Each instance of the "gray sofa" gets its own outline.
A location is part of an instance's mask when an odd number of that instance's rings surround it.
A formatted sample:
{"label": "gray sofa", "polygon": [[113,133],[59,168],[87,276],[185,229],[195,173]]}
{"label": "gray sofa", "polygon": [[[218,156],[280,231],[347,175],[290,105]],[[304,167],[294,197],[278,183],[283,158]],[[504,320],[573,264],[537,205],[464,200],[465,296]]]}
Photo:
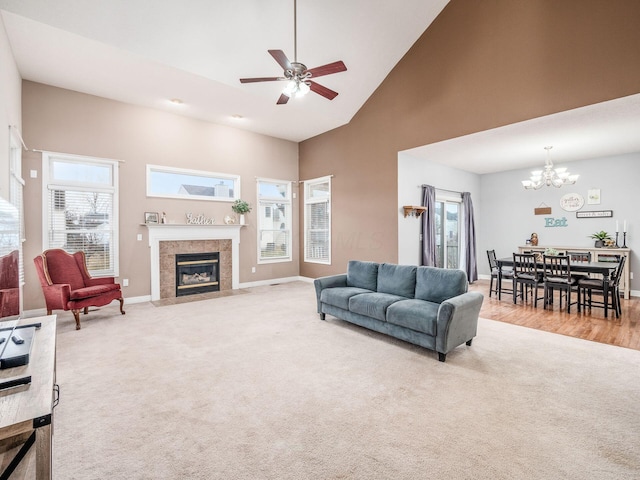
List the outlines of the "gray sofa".
{"label": "gray sofa", "polygon": [[468,292],[467,276],[463,271],[428,267],[357,261],[349,261],[346,274],[323,277],[314,280],[317,298],[317,307],[322,321],[327,313],[338,318],[438,352],[439,360],[444,363],[448,352],[465,342],[469,347],[476,334],[479,314],[484,296],[479,292]]}

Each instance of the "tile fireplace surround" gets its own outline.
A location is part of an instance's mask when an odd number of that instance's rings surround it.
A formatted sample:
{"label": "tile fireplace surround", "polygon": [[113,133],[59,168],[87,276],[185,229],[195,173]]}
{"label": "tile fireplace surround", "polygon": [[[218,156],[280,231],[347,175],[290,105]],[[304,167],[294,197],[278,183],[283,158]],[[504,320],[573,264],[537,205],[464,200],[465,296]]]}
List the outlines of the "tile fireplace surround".
{"label": "tile fireplace surround", "polygon": [[[194,253],[196,248],[206,251],[221,251],[221,281],[227,283],[221,285],[221,290],[228,286],[228,279],[223,280],[225,270],[230,271],[231,280],[230,284],[232,289],[239,289],[239,254],[240,232],[241,225],[197,225],[175,224],[147,224],[149,239],[151,266],[151,300],[155,301],[168,296],[160,294],[168,291],[167,285],[162,285],[161,291],[161,242],[163,243],[162,250],[163,255],[179,253]],[[231,257],[227,260],[222,258],[229,255],[229,243],[223,240],[231,241]],[[174,277],[169,283],[175,282],[175,272]]]}

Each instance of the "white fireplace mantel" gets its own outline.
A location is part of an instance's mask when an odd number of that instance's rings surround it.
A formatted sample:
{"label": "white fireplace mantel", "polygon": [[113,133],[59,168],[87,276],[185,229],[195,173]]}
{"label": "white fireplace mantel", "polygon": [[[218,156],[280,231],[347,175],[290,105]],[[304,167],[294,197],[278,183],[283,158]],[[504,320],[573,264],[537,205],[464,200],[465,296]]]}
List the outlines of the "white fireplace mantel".
{"label": "white fireplace mantel", "polygon": [[232,289],[239,289],[239,250],[241,225],[202,225],[180,224],[144,224],[148,227],[151,264],[151,301],[160,300],[160,270],[159,245],[161,241],[202,240],[223,240],[230,239],[232,243]]}

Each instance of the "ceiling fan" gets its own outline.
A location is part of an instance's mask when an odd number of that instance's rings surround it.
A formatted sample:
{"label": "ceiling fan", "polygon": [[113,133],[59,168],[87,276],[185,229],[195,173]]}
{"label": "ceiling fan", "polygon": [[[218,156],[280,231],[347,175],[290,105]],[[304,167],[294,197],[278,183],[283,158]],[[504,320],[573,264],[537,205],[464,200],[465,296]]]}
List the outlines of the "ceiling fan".
{"label": "ceiling fan", "polygon": [[240,78],[240,83],[250,83],[274,81],[288,81],[287,85],[276,103],[279,105],[287,103],[291,96],[302,96],[311,91],[316,93],[330,100],[334,100],[338,93],[313,81],[312,78],[323,76],[348,70],[342,61],[338,61],[322,66],[309,69],[303,64],[297,61],[297,9],[296,0],[294,0],[294,61],[291,63],[285,54],[282,50],[268,50],[268,52],[284,70],[283,76],[277,77]]}

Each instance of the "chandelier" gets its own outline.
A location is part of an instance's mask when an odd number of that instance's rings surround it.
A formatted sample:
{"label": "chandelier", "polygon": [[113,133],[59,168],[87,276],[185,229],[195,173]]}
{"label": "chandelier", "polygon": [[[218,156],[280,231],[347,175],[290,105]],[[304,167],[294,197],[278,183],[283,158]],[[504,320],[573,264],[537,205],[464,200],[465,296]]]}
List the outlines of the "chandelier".
{"label": "chandelier", "polygon": [[570,174],[565,167],[553,168],[553,164],[550,158],[550,151],[553,146],[544,147],[547,152],[547,156],[544,170],[531,171],[531,176],[529,180],[523,180],[522,184],[525,189],[540,189],[543,185],[559,188],[565,185],[570,185],[575,184],[579,176]]}

